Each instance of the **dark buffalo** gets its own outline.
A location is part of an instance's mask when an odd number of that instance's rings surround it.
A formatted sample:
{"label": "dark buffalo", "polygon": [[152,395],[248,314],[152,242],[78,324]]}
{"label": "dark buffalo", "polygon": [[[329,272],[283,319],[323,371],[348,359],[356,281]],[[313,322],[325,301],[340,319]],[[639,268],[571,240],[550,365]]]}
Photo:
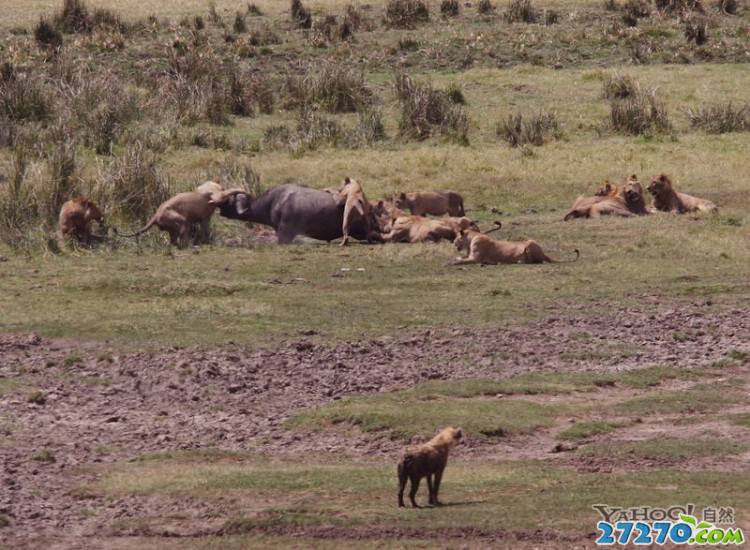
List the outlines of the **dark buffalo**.
{"label": "dark buffalo", "polygon": [[[249,194],[234,192],[219,205],[220,213],[223,217],[268,225],[274,228],[279,242],[283,244],[292,242],[297,235],[303,235],[317,240],[328,241],[343,238],[342,229],[344,205],[339,205],[335,196],[331,193],[294,184],[284,184],[269,190],[256,198],[252,198]],[[379,232],[373,231],[368,235],[363,224],[354,223],[349,234],[357,240],[372,242],[383,242]],[[378,223],[372,223],[372,227],[378,227]]]}

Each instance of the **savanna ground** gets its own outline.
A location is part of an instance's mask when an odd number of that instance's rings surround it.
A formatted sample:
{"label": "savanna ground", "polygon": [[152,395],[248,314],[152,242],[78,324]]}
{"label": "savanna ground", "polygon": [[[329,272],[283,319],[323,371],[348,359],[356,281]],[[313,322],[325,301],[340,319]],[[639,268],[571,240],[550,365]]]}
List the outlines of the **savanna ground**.
{"label": "savanna ground", "polygon": [[[633,27],[625,19],[637,8],[571,0],[540,3],[538,23],[507,22],[504,3],[486,15],[462,4],[457,18],[444,18],[433,0],[429,21],[404,30],[384,26],[382,1],[357,5],[362,22],[350,40],[320,30],[325,13],[341,16],[349,2],[309,2],[314,28],[297,29],[286,2],[255,1],[261,15],[236,2],[188,2],[97,2],[88,6],[113,9],[123,20],[82,32],[63,32],[61,50],[34,41],[40,13],[53,22],[60,3],[5,0],[0,21],[0,56],[42,100],[8,100],[15,77],[4,76],[0,139],[0,485],[0,544],[10,548],[459,547],[569,548],[594,546],[595,504],[734,506],[738,525],[750,529],[750,272],[748,167],[750,112],[718,125],[694,123],[698,111],[714,103],[742,108],[750,99],[750,16],[743,5],[731,16],[706,3],[707,43],[690,42],[684,34],[694,15],[646,4]],[[59,202],[76,191],[97,197],[113,225],[132,229],[149,216],[159,198],[219,174],[242,186],[267,188],[293,178],[322,189],[353,175],[374,199],[402,190],[452,189],[464,195],[469,215],[486,225],[500,217],[503,239],[537,239],[551,256],[567,260],[578,247],[581,261],[563,265],[447,268],[455,252],[450,244],[347,247],[307,242],[280,248],[256,228],[215,219],[213,244],[173,251],[156,233],[136,243],[117,239],[95,250],[58,250],[48,239]],[[560,221],[576,195],[590,193],[605,177],[617,182],[634,172],[646,183],[660,171],[670,174],[681,189],[715,201],[719,214]],[[397,509],[395,464],[406,442],[425,440],[445,425],[462,425],[468,438],[450,460],[441,494],[444,508]],[[438,127],[422,140],[405,131],[393,75],[403,72],[437,89],[460,90],[456,124]],[[656,92],[670,123],[629,134],[613,129],[603,87],[617,72]],[[325,94],[307,104],[289,80],[313,81],[324,63],[354,67],[357,101],[343,113],[326,105]],[[512,147],[495,133],[497,125],[515,113],[553,113],[558,126],[537,145]],[[213,65],[257,82],[238,103]],[[551,9],[558,22],[544,24]]]}

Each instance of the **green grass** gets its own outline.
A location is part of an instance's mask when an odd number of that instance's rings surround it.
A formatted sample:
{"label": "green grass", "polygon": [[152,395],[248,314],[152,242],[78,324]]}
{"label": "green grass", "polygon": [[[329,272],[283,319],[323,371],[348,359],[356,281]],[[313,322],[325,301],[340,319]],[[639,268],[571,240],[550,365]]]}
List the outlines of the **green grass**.
{"label": "green grass", "polygon": [[688,460],[696,458],[717,457],[725,455],[742,453],[748,449],[748,444],[725,439],[717,439],[695,438],[685,439],[674,437],[661,437],[642,441],[614,441],[587,446],[579,451],[583,456],[594,456],[610,458],[614,460],[635,459],[665,461],[673,461]]}
{"label": "green grass", "polygon": [[437,396],[420,398],[417,394],[407,391],[373,396],[346,398],[294,417],[286,424],[291,428],[326,428],[333,424],[352,424],[367,432],[387,430],[400,437],[407,439],[416,434],[424,435],[433,434],[437,428],[450,425],[462,427],[470,437],[483,438],[533,432],[537,429],[550,426],[556,417],[571,409],[555,405],[544,405],[522,400],[494,399],[466,399]]}
{"label": "green grass", "polygon": [[746,385],[744,379],[732,379],[728,381],[697,384],[689,389],[669,391],[653,391],[648,394],[620,402],[611,407],[612,412],[630,416],[638,416],[684,414],[703,414],[717,411],[730,404],[747,402]]}
{"label": "green grass", "polygon": [[167,495],[206,498],[231,497],[256,511],[251,514],[239,514],[227,524],[236,533],[283,525],[338,525],[353,528],[402,527],[439,528],[460,525],[469,528],[519,530],[537,529],[542,518],[546,529],[556,529],[570,533],[580,533],[596,520],[591,504],[600,503],[621,506],[648,505],[653,506],[668,505],[683,501],[711,505],[720,500],[739,509],[750,504],[750,486],[747,476],[719,472],[656,470],[642,472],[638,475],[581,473],[542,462],[498,462],[466,463],[457,458],[448,465],[441,494],[447,507],[421,510],[397,509],[395,495],[395,472],[393,464],[336,462],[319,463],[312,457],[306,465],[275,462],[214,463],[210,465],[174,460],[113,466],[90,488],[94,493],[120,497],[126,495]]}
{"label": "green grass", "polygon": [[599,435],[603,435],[615,431],[624,425],[621,423],[602,421],[585,421],[578,422],[558,435],[558,439],[569,440],[578,440],[587,439]]}
{"label": "green grass", "polygon": [[735,415],[731,418],[731,422],[736,425],[744,427],[750,428],[750,413],[741,414]]}

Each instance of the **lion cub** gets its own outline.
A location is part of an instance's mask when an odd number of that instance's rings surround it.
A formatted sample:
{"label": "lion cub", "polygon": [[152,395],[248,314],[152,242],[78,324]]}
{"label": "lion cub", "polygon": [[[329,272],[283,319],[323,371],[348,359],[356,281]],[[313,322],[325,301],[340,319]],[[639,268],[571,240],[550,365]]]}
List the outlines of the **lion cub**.
{"label": "lion cub", "polygon": [[97,205],[85,197],[78,197],[64,203],[60,210],[57,237],[61,247],[63,246],[65,239],[71,236],[75,237],[81,244],[90,245],[97,238],[92,234],[91,225],[94,220],[103,224],[103,216]]}
{"label": "lion cub", "polygon": [[409,497],[413,507],[420,508],[415,499],[421,479],[426,476],[428,487],[430,505],[440,505],[438,494],[443,473],[446,466],[450,449],[459,444],[463,436],[461,428],[446,427],[427,443],[408,449],[399,463],[397,468],[399,481],[398,504],[400,508],[405,506],[403,496],[407,480],[411,481]]}

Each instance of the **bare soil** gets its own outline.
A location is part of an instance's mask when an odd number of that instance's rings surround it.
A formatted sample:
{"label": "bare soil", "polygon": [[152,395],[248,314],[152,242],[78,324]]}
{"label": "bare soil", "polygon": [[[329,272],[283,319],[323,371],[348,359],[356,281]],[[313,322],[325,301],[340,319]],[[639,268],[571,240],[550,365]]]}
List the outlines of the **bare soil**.
{"label": "bare soil", "polygon": [[[480,330],[433,330],[396,337],[337,344],[319,343],[314,333],[292,338],[273,349],[250,349],[233,344],[218,349],[168,348],[152,353],[119,353],[103,344],[48,340],[34,335],[0,334],[0,511],[11,523],[0,531],[0,542],[14,547],[35,546],[34,541],[54,537],[64,547],[76,547],[89,537],[145,534],[114,527],[123,520],[146,516],[182,518],[177,528],[161,527],[151,534],[194,536],[215,531],[232,514],[222,503],[159,497],[130,497],[106,500],[77,490],[96,477],[92,465],[131,459],[147,453],[208,448],[275,454],[332,453],[395,459],[404,444],[385,435],[351,431],[304,434],[287,430],[282,425],[295,411],[345,396],[403,389],[426,380],[478,377],[501,378],[530,371],[614,371],[658,365],[697,367],[710,364],[734,350],[750,351],[750,311],[699,304],[650,304],[618,310],[601,303],[599,316],[572,310],[531,323]],[[469,441],[460,451],[461,460],[481,459],[501,448],[505,457],[551,456],[554,435],[566,426],[559,426],[535,436],[505,437],[500,444]],[[455,537],[487,542],[506,533],[460,534]],[[33,459],[47,449],[55,462]],[[30,399],[35,391],[42,391],[44,400]],[[573,541],[559,541],[563,548],[577,546]],[[350,533],[349,538],[369,537],[366,533]],[[433,536],[409,532],[404,537]],[[314,530],[304,536],[327,536]],[[534,533],[511,535],[520,540]],[[607,464],[595,463],[591,468],[607,468]],[[552,534],[543,534],[542,539],[553,540]]]}

